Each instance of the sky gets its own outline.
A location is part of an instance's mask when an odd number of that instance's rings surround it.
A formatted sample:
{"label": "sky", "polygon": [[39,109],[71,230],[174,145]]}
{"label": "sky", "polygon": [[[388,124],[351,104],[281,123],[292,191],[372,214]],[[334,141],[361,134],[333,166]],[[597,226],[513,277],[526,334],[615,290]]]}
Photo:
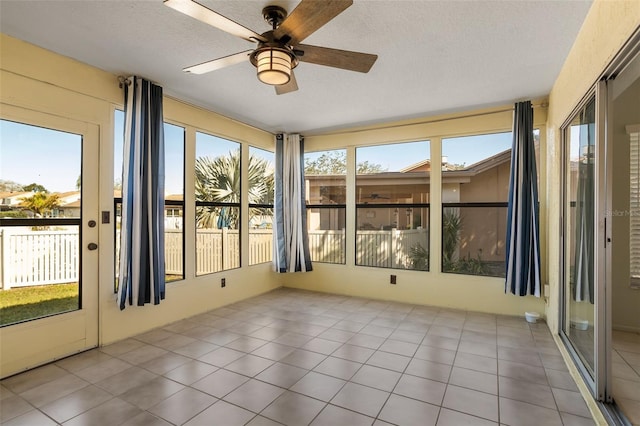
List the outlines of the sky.
{"label": "sky", "polygon": [[34,183],[42,185],[51,192],[60,192],[75,191],[77,180],[81,173],[82,136],[78,135],[4,120],[0,120],[0,179],[13,181],[23,185]]}
{"label": "sky", "polygon": [[[442,155],[447,157],[449,163],[470,165],[501,152],[511,148],[512,142],[511,132],[443,139]],[[388,171],[398,171],[412,165],[430,158],[430,142],[426,140],[413,142],[362,147],[356,148],[356,162],[361,163],[365,161],[374,164],[378,164]],[[313,160],[321,156],[322,152],[305,153],[305,158]]]}

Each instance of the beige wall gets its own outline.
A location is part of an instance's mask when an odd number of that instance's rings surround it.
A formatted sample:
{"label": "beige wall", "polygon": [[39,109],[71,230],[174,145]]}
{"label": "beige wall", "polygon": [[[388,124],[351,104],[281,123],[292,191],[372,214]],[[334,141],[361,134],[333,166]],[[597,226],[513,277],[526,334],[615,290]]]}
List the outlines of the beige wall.
{"label": "beige wall", "polygon": [[631,288],[629,279],[630,249],[629,215],[624,213],[630,211],[629,204],[629,169],[629,136],[626,131],[625,125],[640,124],[640,79],[638,79],[614,101],[613,106],[614,121],[612,126],[613,142],[613,196],[612,211],[621,213],[610,215],[613,224],[612,269],[613,301],[612,317],[614,329],[640,332],[640,290]]}
{"label": "beige wall", "polygon": [[[4,111],[18,110],[26,117],[40,113],[97,125],[99,129],[99,201],[96,211],[110,211],[113,218],[113,117],[115,108],[122,108],[123,96],[116,76],[4,35],[0,35],[0,118]],[[186,251],[185,280],[167,284],[166,299],[159,306],[127,307],[123,312],[117,308],[113,291],[114,273],[114,257],[113,224],[99,226],[99,282],[83,284],[99,286],[99,344],[107,344],[165,324],[268,291],[280,285],[277,275],[271,273],[269,263],[199,277],[195,277],[195,260],[194,191],[186,191],[185,226],[185,245]],[[195,131],[200,130],[243,143],[244,158],[248,158],[248,144],[273,151],[273,136],[268,133],[205,110],[165,97],[164,104],[165,121],[186,127],[186,170],[193,170],[195,154]],[[248,247],[248,231],[245,226],[241,235],[243,247]],[[186,174],[186,188],[193,188],[193,176]],[[228,283],[223,290],[220,285],[220,277],[225,277]],[[244,251],[242,264],[248,264],[248,253]],[[247,199],[244,193],[243,203],[246,210]]]}
{"label": "beige wall", "polygon": [[560,128],[583,97],[593,86],[606,67],[640,24],[640,1],[618,1],[595,0],[584,22],[576,40],[564,64],[549,96],[549,108],[547,124],[547,151],[546,155],[547,199],[546,213],[548,220],[546,227],[548,244],[547,269],[550,287],[550,297],[546,312],[551,331],[558,331],[559,313],[561,242],[559,238],[560,232],[561,200],[561,149]]}

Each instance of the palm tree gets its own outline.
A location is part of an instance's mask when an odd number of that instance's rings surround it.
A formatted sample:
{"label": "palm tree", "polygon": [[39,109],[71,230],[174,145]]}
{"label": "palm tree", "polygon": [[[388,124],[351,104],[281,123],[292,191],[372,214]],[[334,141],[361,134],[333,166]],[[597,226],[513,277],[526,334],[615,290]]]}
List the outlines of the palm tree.
{"label": "palm tree", "polygon": [[[196,201],[205,202],[232,203],[240,203],[241,199],[240,164],[240,149],[230,151],[228,155],[214,157],[200,157],[196,159],[195,170],[195,183]],[[249,204],[272,204],[274,183],[272,166],[267,160],[251,155],[248,164]],[[202,206],[196,208],[196,223],[199,228],[219,228],[226,227],[237,229],[238,225],[239,207]],[[264,209],[251,209],[260,212],[264,214]]]}
{"label": "palm tree", "polygon": [[59,194],[48,194],[45,192],[37,192],[30,197],[26,197],[22,198],[22,206],[28,210],[32,211],[37,217],[44,217],[54,209],[60,205]]}

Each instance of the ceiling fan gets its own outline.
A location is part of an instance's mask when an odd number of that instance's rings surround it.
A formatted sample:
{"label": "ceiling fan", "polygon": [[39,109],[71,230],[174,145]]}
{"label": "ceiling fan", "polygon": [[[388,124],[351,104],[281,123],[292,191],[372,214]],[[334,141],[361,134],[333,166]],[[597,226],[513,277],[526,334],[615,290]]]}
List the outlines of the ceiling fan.
{"label": "ceiling fan", "polygon": [[365,73],[369,71],[377,59],[377,55],[301,44],[303,40],[352,5],[354,0],[302,0],[291,14],[287,15],[287,10],[278,6],[266,6],[262,12],[264,19],[272,26],[272,30],[259,34],[192,0],[165,0],[164,4],[182,13],[236,36],[258,44],[257,48],[230,55],[185,68],[183,71],[198,74],[202,74],[242,62],[248,59],[257,69],[258,79],[266,84],[274,85],[277,94],[283,94],[298,90],[293,70],[300,61]]}

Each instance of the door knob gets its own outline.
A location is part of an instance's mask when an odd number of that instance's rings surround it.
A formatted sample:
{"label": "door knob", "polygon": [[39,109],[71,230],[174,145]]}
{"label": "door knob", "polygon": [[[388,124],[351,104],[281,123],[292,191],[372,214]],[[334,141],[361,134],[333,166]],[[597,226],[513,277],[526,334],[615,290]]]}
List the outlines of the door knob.
{"label": "door knob", "polygon": [[98,247],[99,246],[95,243],[89,243],[88,245],[88,249],[94,251],[92,250],[96,250]]}

